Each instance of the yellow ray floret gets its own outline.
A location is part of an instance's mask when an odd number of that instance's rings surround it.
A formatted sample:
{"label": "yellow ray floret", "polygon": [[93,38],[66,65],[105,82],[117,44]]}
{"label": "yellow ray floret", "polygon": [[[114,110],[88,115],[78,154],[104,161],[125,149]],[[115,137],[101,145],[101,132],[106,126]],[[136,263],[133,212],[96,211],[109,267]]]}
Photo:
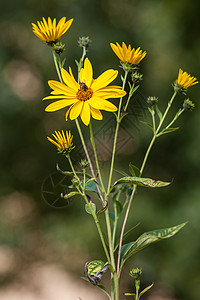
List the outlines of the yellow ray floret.
{"label": "yellow ray floret", "polygon": [[49,16],[47,22],[46,20],[43,16],[42,21],[36,23],[39,25],[37,25],[33,23],[32,24],[33,33],[44,42],[51,43],[55,42],[68,30],[71,25],[73,21],[73,19],[71,19],[66,22],[66,17],[61,18],[61,19],[56,26],[56,20],[54,17],[53,22]]}
{"label": "yellow ray floret", "polygon": [[58,150],[63,151],[68,150],[72,145],[73,136],[72,136],[70,131],[66,131],[66,135],[62,129],[62,132],[58,131],[55,131],[55,134],[52,134],[55,140],[54,140],[49,137],[47,137],[48,140],[57,147]]}
{"label": "yellow ray floret", "polygon": [[117,42],[116,45],[110,42],[110,45],[112,49],[114,52],[122,62],[126,62],[132,64],[136,64],[140,63],[140,62],[146,55],[147,54],[146,51],[144,51],[140,50],[140,47],[136,49],[134,48],[131,49],[131,45],[128,46],[128,48],[124,42],[123,42],[121,47]]}
{"label": "yellow ray floret", "polygon": [[71,68],[69,68],[69,73],[64,69],[61,70],[62,77],[63,83],[57,81],[51,80],[48,82],[50,87],[53,89],[50,96],[44,98],[43,100],[52,99],[56,101],[47,106],[46,109],[47,112],[53,112],[66,107],[70,106],[66,114],[66,121],[69,116],[72,121],[80,116],[84,124],[89,125],[91,116],[95,119],[102,120],[103,117],[100,110],[103,110],[112,112],[117,111],[117,107],[106,99],[113,98],[120,98],[126,95],[126,92],[119,86],[107,86],[118,76],[118,71],[110,69],[102,73],[97,79],[93,79],[93,71],[92,66],[88,58],[86,58],[84,63],[84,67],[80,71],[79,78],[80,76],[80,84],[76,81],[72,73]]}
{"label": "yellow ray floret", "polygon": [[177,81],[178,85],[184,88],[185,89],[189,88],[189,87],[198,83],[197,78],[196,78],[192,76],[186,72],[183,72],[182,69],[179,69],[179,72]]}

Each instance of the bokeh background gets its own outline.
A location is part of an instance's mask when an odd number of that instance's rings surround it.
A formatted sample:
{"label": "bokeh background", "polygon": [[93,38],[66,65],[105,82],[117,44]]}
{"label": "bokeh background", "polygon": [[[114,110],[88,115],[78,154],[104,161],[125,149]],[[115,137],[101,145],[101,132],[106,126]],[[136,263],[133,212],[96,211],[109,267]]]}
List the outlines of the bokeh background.
{"label": "bokeh background", "polygon": [[[31,23],[49,16],[59,19],[65,15],[67,19],[74,18],[73,24],[62,40],[66,45],[66,69],[69,65],[76,71],[75,59],[80,59],[81,49],[77,47],[78,36],[89,36],[93,42],[88,54],[93,64],[96,77],[107,68],[118,68],[118,60],[109,46],[110,42],[128,42],[134,47],[140,47],[148,53],[141,65],[141,71],[145,75],[139,91],[130,107],[130,114],[127,122],[122,124],[115,168],[128,172],[128,162],[140,166],[151,136],[151,131],[139,122],[148,118],[145,100],[148,95],[158,96],[160,108],[164,110],[173,90],[171,84],[176,78],[180,67],[199,79],[200,43],[200,20],[199,16],[200,2],[196,0],[144,0],[140,1],[132,0],[42,0],[13,0],[0,2],[0,141],[0,295],[2,300],[67,299],[104,299],[102,293],[98,294],[94,287],[87,291],[87,284],[82,283],[82,277],[85,262],[101,258],[103,254],[96,230],[89,215],[85,214],[83,201],[79,199],[66,203],[55,203],[44,191],[51,188],[50,180],[60,183],[61,177],[56,172],[56,162],[63,169],[70,169],[63,157],[57,155],[56,150],[45,138],[55,130],[72,129],[74,136],[74,142],[77,146],[72,157],[76,166],[83,154],[74,123],[64,121],[64,111],[49,114],[44,111],[46,104],[40,100],[49,93],[48,80],[57,78],[52,59],[51,49],[40,41],[32,32]],[[145,231],[176,225],[185,221],[190,222],[176,237],[151,246],[136,255],[134,259],[129,261],[124,270],[122,284],[125,291],[131,290],[132,284],[128,274],[131,267],[143,267],[142,285],[146,286],[153,281],[155,286],[145,299],[199,300],[200,288],[200,238],[200,182],[200,128],[199,85],[189,88],[189,96],[196,106],[194,112],[185,112],[177,122],[180,130],[162,137],[156,142],[145,170],[145,176],[165,180],[173,180],[173,184],[166,189],[150,190],[138,189],[137,196],[130,217],[127,228],[141,223],[128,238],[126,242],[133,240]],[[110,114],[104,113],[104,121],[100,122],[94,121],[96,141],[100,148],[102,172],[107,175],[108,162],[110,158],[110,140],[112,136],[113,120]],[[171,118],[182,105],[184,97],[178,96],[169,115]],[[63,182],[63,187],[58,187],[57,193],[61,192],[67,182]],[[114,177],[119,178],[119,174],[115,172]]]}

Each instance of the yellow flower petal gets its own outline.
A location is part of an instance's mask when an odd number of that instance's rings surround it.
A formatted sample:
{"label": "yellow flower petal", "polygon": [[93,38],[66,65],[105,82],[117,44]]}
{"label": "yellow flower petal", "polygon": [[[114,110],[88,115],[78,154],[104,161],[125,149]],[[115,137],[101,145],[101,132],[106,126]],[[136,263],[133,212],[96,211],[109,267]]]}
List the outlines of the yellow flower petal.
{"label": "yellow flower petal", "polygon": [[90,109],[89,105],[87,101],[85,101],[80,115],[83,122],[86,126],[88,126],[90,122]]}
{"label": "yellow flower petal", "polygon": [[111,69],[108,70],[104,72],[92,83],[91,87],[93,91],[95,91],[102,88],[103,87],[105,87],[117,77],[118,73],[118,71]]}
{"label": "yellow flower petal", "polygon": [[57,81],[52,80],[48,81],[49,86],[55,91],[51,93],[53,94],[57,94],[55,95],[62,94],[67,94],[68,97],[75,97],[76,93],[74,90],[74,89],[71,88],[62,83],[61,83]]}
{"label": "yellow flower petal", "polygon": [[59,110],[72,104],[78,101],[73,99],[71,100],[59,100],[47,106],[45,110],[48,112],[51,112]]}
{"label": "yellow flower petal", "polygon": [[71,25],[73,21],[73,19],[68,20],[65,24],[66,19],[64,16],[58,23],[56,27],[56,20],[54,17],[53,23],[50,17],[49,16],[46,22],[46,19],[43,17],[41,22],[38,21],[37,24],[32,23],[33,33],[43,41],[49,43],[53,43],[57,41],[69,28]]}
{"label": "yellow flower petal", "polygon": [[70,112],[70,119],[73,120],[77,118],[78,118],[79,114],[80,115],[84,102],[83,101],[79,101],[73,105]]}
{"label": "yellow flower petal", "polygon": [[83,67],[80,73],[80,81],[85,83],[87,86],[88,87],[92,86],[91,85],[91,84],[93,77],[93,71],[92,66],[88,58],[86,58],[84,64],[84,69]]}
{"label": "yellow flower petal", "polygon": [[140,50],[140,47],[135,50],[135,48],[131,49],[131,45],[128,46],[128,48],[124,42],[123,42],[121,47],[117,42],[116,45],[110,42],[110,45],[112,49],[114,52],[122,62],[126,62],[132,64],[136,64],[140,63],[140,62],[146,55],[146,51],[142,52],[144,51]]}
{"label": "yellow flower petal", "polygon": [[94,119],[101,120],[103,119],[103,117],[100,111],[99,110],[92,107],[90,107],[91,114]]}
{"label": "yellow flower petal", "polygon": [[115,105],[108,101],[100,97],[93,97],[86,102],[92,107],[96,109],[99,109],[109,111],[117,111],[117,107]]}
{"label": "yellow flower petal", "polygon": [[79,87],[79,85],[70,75],[66,70],[62,68],[61,71],[62,77],[65,84],[71,88],[76,91],[78,91]]}

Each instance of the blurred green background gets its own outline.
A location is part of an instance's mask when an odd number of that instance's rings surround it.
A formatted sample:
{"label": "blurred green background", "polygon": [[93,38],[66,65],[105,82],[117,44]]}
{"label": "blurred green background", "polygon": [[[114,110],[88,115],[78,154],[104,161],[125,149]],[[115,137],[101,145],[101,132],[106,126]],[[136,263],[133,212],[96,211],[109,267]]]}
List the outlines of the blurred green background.
{"label": "blurred green background", "polygon": [[[4,267],[0,268],[0,279],[2,288],[18,279],[20,273],[33,263],[39,261],[57,264],[78,278],[82,274],[85,262],[98,258],[103,254],[96,230],[90,217],[85,213],[83,200],[77,199],[69,203],[60,204],[61,208],[52,207],[52,200],[43,194],[51,174],[56,176],[56,162],[63,169],[70,169],[63,157],[57,155],[56,150],[45,138],[55,130],[69,129],[73,131],[76,146],[73,159],[77,164],[82,152],[79,139],[73,122],[65,123],[63,111],[51,114],[45,112],[46,103],[42,103],[41,99],[49,94],[48,79],[57,79],[52,58],[51,49],[40,41],[32,32],[31,23],[49,16],[59,19],[64,16],[75,19],[72,26],[62,39],[66,46],[66,69],[69,65],[76,71],[75,59],[80,59],[81,49],[77,47],[78,36],[89,36],[93,42],[88,54],[93,64],[95,77],[108,68],[118,69],[118,60],[109,46],[110,42],[125,42],[147,51],[147,57],[141,62],[141,69],[144,76],[140,91],[131,107],[129,121],[122,126],[115,169],[122,169],[127,172],[129,161],[140,166],[151,136],[151,131],[138,121],[148,119],[145,98],[151,94],[159,97],[160,108],[164,110],[173,90],[171,84],[176,78],[180,67],[199,79],[200,43],[200,20],[199,16],[200,2],[196,0],[143,1],[129,0],[46,0],[42,1],[34,0],[20,1],[13,0],[0,2],[0,70],[0,165],[0,260],[4,263]],[[199,84],[189,89],[189,96],[196,106],[194,112],[185,112],[176,123],[180,130],[168,135],[164,135],[156,142],[145,170],[145,176],[168,181],[173,178],[173,184],[166,189],[150,190],[138,189],[137,195],[127,228],[141,222],[126,242],[131,241],[144,232],[154,229],[168,227],[187,221],[188,225],[174,238],[152,246],[136,255],[125,267],[122,284],[126,290],[131,289],[128,273],[131,267],[143,267],[143,286],[155,281],[154,291],[161,288],[168,299],[199,300],[200,288],[200,261],[199,257],[200,245],[200,200],[199,168],[200,162],[200,131]],[[109,114],[104,113],[104,122],[94,121],[96,141],[100,148],[104,142],[105,149],[99,149],[103,153],[101,165],[103,173],[107,175],[108,162],[110,158],[110,145],[104,139],[111,140],[112,129],[108,122],[113,121]],[[171,112],[171,118],[182,105],[184,97],[180,95],[176,99]],[[115,172],[114,177],[118,178],[119,174]]]}

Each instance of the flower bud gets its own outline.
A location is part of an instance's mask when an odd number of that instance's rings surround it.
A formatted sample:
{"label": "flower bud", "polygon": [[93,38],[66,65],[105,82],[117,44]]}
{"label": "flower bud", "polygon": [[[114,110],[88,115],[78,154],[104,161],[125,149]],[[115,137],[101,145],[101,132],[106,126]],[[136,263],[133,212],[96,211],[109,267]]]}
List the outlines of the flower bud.
{"label": "flower bud", "polygon": [[158,100],[158,97],[153,96],[149,96],[147,99],[147,104],[151,107],[152,107],[157,104]]}
{"label": "flower bud", "polygon": [[89,47],[90,45],[91,47],[91,39],[90,41],[89,37],[86,37],[82,36],[84,37],[79,37],[78,42],[78,46],[82,48],[86,48],[86,51]]}
{"label": "flower bud", "polygon": [[140,280],[140,277],[142,273],[142,269],[140,268],[134,268],[130,271],[129,275],[135,279],[136,280]]}
{"label": "flower bud", "polygon": [[86,169],[89,164],[89,162],[85,159],[83,159],[80,161],[80,165],[82,169]]}
{"label": "flower bud", "polygon": [[140,73],[136,71],[132,73],[131,76],[133,83],[138,83],[143,80],[143,74],[140,74]]}
{"label": "flower bud", "polygon": [[195,106],[192,102],[193,101],[188,100],[190,99],[185,99],[183,105],[183,109],[187,111],[192,111],[193,110]]}
{"label": "flower bud", "polygon": [[74,176],[72,180],[72,184],[77,187],[80,186],[80,182],[79,178]]}
{"label": "flower bud", "polygon": [[60,55],[61,54],[62,54],[65,49],[64,47],[66,46],[60,42],[58,42],[54,44],[53,45],[52,47],[55,52]]}

